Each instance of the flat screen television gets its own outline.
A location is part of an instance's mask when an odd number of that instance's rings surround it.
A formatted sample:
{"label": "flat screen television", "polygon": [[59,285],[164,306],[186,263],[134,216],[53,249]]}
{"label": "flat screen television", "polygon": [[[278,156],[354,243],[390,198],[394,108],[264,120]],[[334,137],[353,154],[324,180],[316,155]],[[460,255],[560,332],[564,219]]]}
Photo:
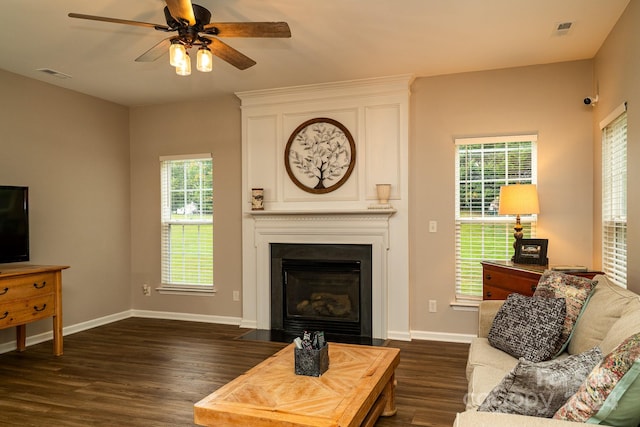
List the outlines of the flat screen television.
{"label": "flat screen television", "polygon": [[20,262],[29,260],[29,232],[28,209],[28,187],[12,186],[0,186],[0,263]]}

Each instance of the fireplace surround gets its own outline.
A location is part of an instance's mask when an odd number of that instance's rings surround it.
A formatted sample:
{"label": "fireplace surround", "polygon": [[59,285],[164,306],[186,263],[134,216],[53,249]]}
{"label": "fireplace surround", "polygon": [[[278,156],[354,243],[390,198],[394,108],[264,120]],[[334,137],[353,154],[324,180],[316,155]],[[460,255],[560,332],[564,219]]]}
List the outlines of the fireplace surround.
{"label": "fireplace surround", "polygon": [[398,334],[389,335],[389,313],[394,313],[396,309],[388,291],[390,226],[389,220],[396,212],[392,209],[366,209],[360,210],[312,212],[302,211],[252,211],[250,214],[253,220],[250,224],[253,238],[251,246],[244,249],[243,263],[246,268],[243,280],[243,321],[240,326],[262,330],[271,330],[271,249],[273,244],[348,245],[365,245],[370,247],[371,253],[371,337],[382,339],[404,337]]}
{"label": "fireplace surround", "polygon": [[[409,151],[409,104],[413,75],[402,75],[322,84],[243,92],[235,94],[241,99],[242,123],[242,211],[242,327],[263,330],[271,329],[270,243],[341,244],[363,244],[372,246],[372,338],[410,340],[409,249]],[[343,124],[353,136],[357,149],[356,163],[350,178],[337,190],[324,194],[311,194],[297,187],[287,175],[284,155],[288,138],[301,123],[314,118],[330,118]],[[391,192],[388,206],[377,205],[376,187],[377,183],[389,183]],[[251,210],[251,188],[264,188],[264,211]]]}

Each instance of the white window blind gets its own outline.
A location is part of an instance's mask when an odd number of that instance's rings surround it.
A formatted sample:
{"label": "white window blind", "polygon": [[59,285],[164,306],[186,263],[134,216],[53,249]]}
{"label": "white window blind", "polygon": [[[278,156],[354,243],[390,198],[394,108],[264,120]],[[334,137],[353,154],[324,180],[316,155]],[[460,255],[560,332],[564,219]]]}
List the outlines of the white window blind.
{"label": "white window blind", "polygon": [[213,167],[210,153],[196,155],[161,157],[161,229],[162,237],[162,289],[194,290],[213,290]]}
{"label": "white window blind", "polygon": [[[484,260],[510,260],[513,254],[513,227],[515,223],[515,216],[498,216],[500,186],[511,184],[537,184],[537,159],[536,150],[537,134],[505,137],[463,138],[455,140],[456,151],[456,294],[458,299],[476,299],[482,297],[482,267],[480,262]],[[535,237],[535,215],[521,217],[525,239]]]}
{"label": "white window blind", "polygon": [[626,106],[624,105],[617,109],[607,123],[601,123],[602,129],[602,256],[603,270],[610,280],[621,286],[626,287],[627,277],[627,119]]}

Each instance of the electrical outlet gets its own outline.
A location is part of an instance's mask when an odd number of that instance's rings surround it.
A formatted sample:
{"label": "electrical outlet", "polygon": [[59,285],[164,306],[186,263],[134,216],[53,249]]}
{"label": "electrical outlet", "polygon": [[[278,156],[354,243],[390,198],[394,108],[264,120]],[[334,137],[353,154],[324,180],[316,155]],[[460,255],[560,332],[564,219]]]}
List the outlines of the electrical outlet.
{"label": "electrical outlet", "polygon": [[437,301],[435,300],[429,300],[429,312],[430,312],[434,313],[437,312]]}
{"label": "electrical outlet", "polygon": [[432,220],[430,221],[429,222],[429,231],[430,233],[434,233],[437,232],[437,221]]}
{"label": "electrical outlet", "polygon": [[233,301],[240,301],[240,295],[239,291],[233,291]]}
{"label": "electrical outlet", "polygon": [[143,295],[148,296],[152,295],[151,294],[151,289],[150,285],[146,284],[143,284],[142,287]]}

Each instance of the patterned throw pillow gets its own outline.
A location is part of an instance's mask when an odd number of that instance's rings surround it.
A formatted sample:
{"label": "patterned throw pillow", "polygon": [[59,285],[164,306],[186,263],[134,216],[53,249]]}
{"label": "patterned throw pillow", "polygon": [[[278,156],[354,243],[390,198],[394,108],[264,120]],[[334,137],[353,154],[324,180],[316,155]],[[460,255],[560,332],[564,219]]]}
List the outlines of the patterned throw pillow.
{"label": "patterned throw pillow", "polygon": [[555,353],[562,352],[567,345],[573,330],[574,326],[593,291],[594,291],[597,282],[586,278],[567,274],[551,270],[547,270],[543,274],[540,279],[534,294],[535,297],[542,297],[555,296],[555,298],[564,298],[566,301],[566,316],[558,348]]}
{"label": "patterned throw pillow", "polygon": [[477,410],[479,411],[507,413],[549,418],[576,392],[586,377],[602,359],[602,354],[599,348],[595,347],[583,353],[570,356],[564,359],[534,363],[521,359],[514,369],[508,374],[503,379],[491,392]]}
{"label": "patterned throw pillow", "polygon": [[529,361],[538,362],[550,359],[555,353],[566,315],[564,298],[547,298],[529,297],[518,294],[510,294],[496,315],[493,322],[488,335],[488,340],[491,345],[517,358],[524,358]]}
{"label": "patterned throw pillow", "polygon": [[[556,419],[595,424],[603,423],[608,425],[631,426],[637,426],[640,421],[640,407],[636,396],[622,404],[625,399],[625,393],[632,388],[637,394],[640,369],[640,333],[629,337],[604,358],[591,372],[574,395],[557,411],[553,418]],[[625,419],[618,415],[616,411],[624,412]],[[615,418],[615,423],[607,422]]]}

